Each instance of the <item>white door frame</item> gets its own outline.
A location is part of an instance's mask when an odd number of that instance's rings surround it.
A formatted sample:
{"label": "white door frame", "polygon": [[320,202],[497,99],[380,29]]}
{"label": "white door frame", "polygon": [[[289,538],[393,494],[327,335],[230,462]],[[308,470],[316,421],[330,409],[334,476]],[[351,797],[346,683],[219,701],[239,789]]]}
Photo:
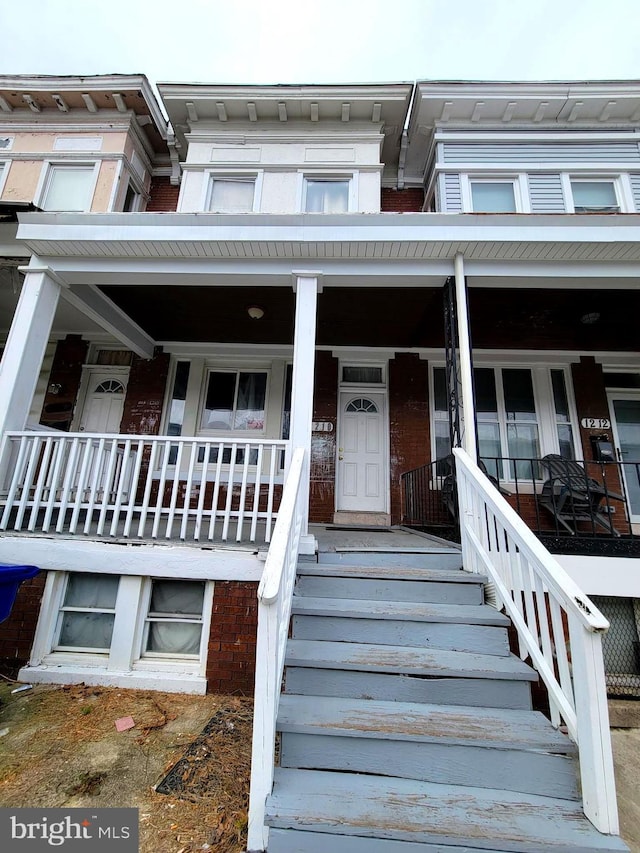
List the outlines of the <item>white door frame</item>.
{"label": "white door frame", "polygon": [[71,432],[78,432],[81,424],[92,378],[97,373],[111,374],[113,377],[121,380],[125,386],[125,396],[130,372],[130,366],[116,365],[115,366],[109,365],[87,364],[82,366],[82,372],[71,429]]}
{"label": "white door frame", "polygon": [[[341,442],[343,422],[343,395],[349,395],[353,397],[374,397],[381,401],[382,445],[382,467],[384,508],[376,512],[390,514],[390,435],[388,393],[388,388],[370,384],[344,386],[339,384],[338,393],[336,440],[336,465],[334,485],[335,493],[335,512],[342,512],[339,505],[340,497],[340,488],[339,449]],[[347,510],[352,513],[360,510]]]}
{"label": "white door frame", "polygon": [[[614,400],[626,400],[640,402],[640,390],[626,389],[618,391],[607,389],[607,396],[613,437],[617,455],[620,450],[620,441],[613,403]],[[630,522],[634,525],[640,525],[640,514],[632,514],[630,505],[628,508]],[[625,466],[621,464],[626,496],[629,491],[627,485]],[[622,462],[621,458],[617,458],[617,462]]]}

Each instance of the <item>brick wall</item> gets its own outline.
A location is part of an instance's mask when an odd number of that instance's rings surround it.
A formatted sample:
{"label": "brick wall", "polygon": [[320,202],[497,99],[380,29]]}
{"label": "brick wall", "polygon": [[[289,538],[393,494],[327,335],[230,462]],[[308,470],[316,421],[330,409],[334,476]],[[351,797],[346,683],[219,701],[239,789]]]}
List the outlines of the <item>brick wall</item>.
{"label": "brick wall", "polygon": [[164,398],[169,368],[169,355],[162,352],[162,347],[157,347],[153,359],[147,360],[135,356],[132,363],[126,394],[120,432],[126,434],[159,435]]}
{"label": "brick wall", "polygon": [[[66,431],[70,430],[74,409],[82,374],[82,365],[86,362],[88,343],[78,335],[68,335],[65,339],[58,342],[53,361],[42,409],[41,420],[42,424],[53,428]],[[60,391],[56,394],[51,393],[48,389],[54,383],[60,386]]]}
{"label": "brick wall", "polygon": [[316,352],[314,392],[314,421],[323,421],[333,424],[333,432],[316,432],[312,434],[310,484],[310,521],[317,523],[332,523],[335,504],[335,469],[337,429],[338,383],[338,360],[326,351]]}
{"label": "brick wall", "polygon": [[172,185],[169,177],[153,177],[150,190],[150,197],[146,209],[147,212],[175,212],[177,209],[177,205],[180,187]]}
{"label": "brick wall", "polygon": [[46,572],[43,571],[33,578],[21,584],[18,591],[13,609],[8,619],[0,624],[0,671],[4,671],[9,677],[14,677],[18,669],[28,661],[33,643],[39,610],[46,579]]}
{"label": "brick wall", "polygon": [[381,194],[381,212],[421,212],[424,201],[424,194],[422,188],[411,188],[400,190],[392,188],[383,188]]}
{"label": "brick wall", "polygon": [[252,695],[254,688],[257,621],[257,582],[224,581],[215,583],[213,607],[209,640],[206,675],[208,692],[215,693]]}
{"label": "brick wall", "polygon": [[430,435],[428,401],[428,363],[416,354],[406,353],[398,353],[389,363],[389,397],[391,469],[391,508],[392,524],[399,524],[401,520],[401,474],[430,461]]}

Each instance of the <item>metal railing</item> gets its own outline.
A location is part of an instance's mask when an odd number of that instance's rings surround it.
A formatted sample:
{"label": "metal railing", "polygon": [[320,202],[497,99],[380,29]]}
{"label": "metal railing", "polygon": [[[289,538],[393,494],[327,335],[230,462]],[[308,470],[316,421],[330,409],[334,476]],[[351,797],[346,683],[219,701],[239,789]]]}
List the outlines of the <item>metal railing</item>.
{"label": "metal railing", "polygon": [[279,513],[258,591],[258,620],[251,777],[247,850],[262,851],[267,849],[268,830],[264,822],[266,799],[272,790],[274,775],[276,725],[284,666],[300,540],[305,509],[305,492],[301,487],[305,456],[304,448],[297,448],[294,453],[284,489]]}
{"label": "metal railing", "polygon": [[0,530],[58,533],[144,539],[270,541],[278,510],[282,478],[280,468],[287,440],[218,441],[195,438],[25,431],[6,433],[1,454],[3,474],[0,486]]}
{"label": "metal railing", "polygon": [[454,449],[464,570],[487,575],[489,579],[488,595],[495,597],[495,606],[504,608],[517,631],[521,658],[529,657],[548,690],[552,724],[557,727],[563,722],[578,747],[584,813],[598,830],[608,834],[619,834],[601,636],[608,628],[608,622],[550,554],[482,471],[462,449]]}
{"label": "metal railing", "polygon": [[[585,539],[602,542],[603,538],[616,539],[633,535],[633,506],[640,501],[640,462],[557,461],[556,477],[552,476],[541,458],[483,457],[480,465],[481,469],[533,532],[544,540],[550,537]],[[427,528],[455,528],[458,519],[456,483],[449,457],[402,474],[403,523],[408,526]],[[573,485],[578,485],[581,495],[575,498],[569,493],[573,476]],[[583,472],[576,476],[576,465]]]}

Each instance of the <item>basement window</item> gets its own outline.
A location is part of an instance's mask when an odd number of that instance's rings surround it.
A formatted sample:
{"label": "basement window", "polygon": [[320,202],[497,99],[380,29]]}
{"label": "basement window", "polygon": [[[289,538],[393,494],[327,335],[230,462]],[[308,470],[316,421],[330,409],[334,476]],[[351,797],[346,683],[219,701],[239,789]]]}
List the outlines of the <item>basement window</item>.
{"label": "basement window", "polygon": [[151,583],[150,596],[144,631],[142,650],[143,657],[155,656],[184,657],[196,659],[200,656],[202,636],[205,581],[192,581],[153,579]]}
{"label": "basement window", "polygon": [[117,593],[120,578],[116,575],[103,575],[88,573],[75,573],[68,576],[62,605],[59,612],[55,648],[59,650],[96,651],[108,652],[111,645],[114,624]]}

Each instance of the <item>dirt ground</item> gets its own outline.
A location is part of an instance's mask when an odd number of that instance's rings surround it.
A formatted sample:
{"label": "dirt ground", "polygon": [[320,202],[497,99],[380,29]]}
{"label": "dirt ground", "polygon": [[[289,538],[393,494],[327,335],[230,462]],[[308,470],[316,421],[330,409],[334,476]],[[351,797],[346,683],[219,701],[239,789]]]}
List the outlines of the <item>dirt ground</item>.
{"label": "dirt ground", "polygon": [[[41,686],[13,695],[10,690],[18,685],[2,680],[0,684],[0,806],[94,807],[138,807],[140,818],[140,853],[194,853],[203,849],[222,853],[240,853],[245,850],[251,746],[252,702],[248,699],[225,696],[191,696],[112,688],[76,686],[66,688]],[[186,758],[170,776],[171,795],[158,793],[153,789],[187,752]],[[116,731],[115,720],[131,716],[136,726],[124,732]],[[206,724],[212,720],[205,735],[200,736]]]}

